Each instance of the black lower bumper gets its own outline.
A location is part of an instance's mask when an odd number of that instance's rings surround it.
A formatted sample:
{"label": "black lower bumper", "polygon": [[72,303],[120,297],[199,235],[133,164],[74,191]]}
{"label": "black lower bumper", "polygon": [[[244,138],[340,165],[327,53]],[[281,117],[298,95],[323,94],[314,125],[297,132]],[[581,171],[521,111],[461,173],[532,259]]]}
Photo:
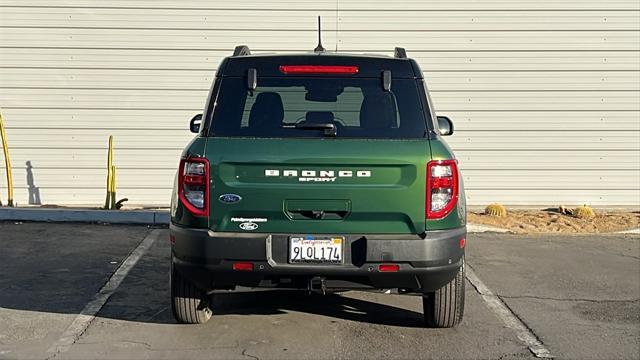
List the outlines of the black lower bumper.
{"label": "black lower bumper", "polygon": [[[172,224],[170,230],[174,243],[172,247],[173,266],[184,276],[188,278],[197,286],[206,290],[233,288],[234,286],[307,288],[311,278],[321,278],[328,288],[400,288],[412,291],[426,292],[436,290],[454,278],[462,262],[464,251],[460,246],[460,239],[466,237],[466,227],[447,230],[430,231],[423,235],[384,235],[380,234],[342,235],[345,239],[344,263],[340,265],[316,264],[292,264],[288,262],[289,237],[295,234],[229,233],[214,232],[204,229],[185,228]],[[399,272],[380,272],[377,267],[382,263],[391,263],[399,265]],[[233,264],[237,262],[252,262],[253,271],[234,271]]]}

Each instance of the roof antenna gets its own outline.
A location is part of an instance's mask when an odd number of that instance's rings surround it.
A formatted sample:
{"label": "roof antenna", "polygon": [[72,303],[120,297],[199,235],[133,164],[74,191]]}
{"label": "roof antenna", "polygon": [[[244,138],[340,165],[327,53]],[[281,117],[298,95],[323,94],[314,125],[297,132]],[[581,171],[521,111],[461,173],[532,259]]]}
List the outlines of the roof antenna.
{"label": "roof antenna", "polygon": [[315,47],[314,52],[319,53],[325,52],[327,50],[322,46],[321,39],[321,18],[322,17],[318,16],[318,44],[316,48]]}

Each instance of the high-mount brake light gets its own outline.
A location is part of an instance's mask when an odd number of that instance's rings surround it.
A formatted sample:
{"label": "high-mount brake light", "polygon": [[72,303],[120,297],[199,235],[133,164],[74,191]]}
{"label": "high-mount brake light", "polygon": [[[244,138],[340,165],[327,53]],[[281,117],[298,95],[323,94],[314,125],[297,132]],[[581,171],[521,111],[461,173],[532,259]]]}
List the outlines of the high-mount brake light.
{"label": "high-mount brake light", "polygon": [[281,65],[279,68],[282,73],[287,74],[357,74],[359,70],[358,66],[327,65]]}
{"label": "high-mount brake light", "polygon": [[425,202],[426,206],[425,215],[427,219],[440,219],[448,215],[454,209],[457,204],[459,195],[459,186],[457,160],[432,160],[427,165],[426,185],[427,189]]}
{"label": "high-mount brake light", "polygon": [[178,188],[179,198],[184,207],[193,215],[198,216],[207,216],[209,212],[209,161],[205,158],[193,158],[181,159],[178,177]]}

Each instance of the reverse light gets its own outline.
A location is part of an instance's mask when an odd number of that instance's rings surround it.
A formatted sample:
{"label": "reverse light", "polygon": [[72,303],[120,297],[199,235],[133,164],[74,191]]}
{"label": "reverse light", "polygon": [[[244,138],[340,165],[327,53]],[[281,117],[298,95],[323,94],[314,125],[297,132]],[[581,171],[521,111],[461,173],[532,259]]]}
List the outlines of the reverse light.
{"label": "reverse light", "polygon": [[192,214],[196,216],[207,216],[209,212],[209,191],[208,187],[209,181],[209,161],[205,158],[187,158],[181,160],[179,169],[178,186],[179,198],[186,209]]}
{"label": "reverse light", "polygon": [[426,185],[427,189],[426,196],[426,208],[425,215],[427,219],[439,219],[448,215],[455,207],[458,200],[459,192],[457,160],[432,160],[427,165],[427,174]]}
{"label": "reverse light", "polygon": [[356,74],[359,70],[359,66],[351,66],[329,65],[281,65],[279,68],[282,73],[287,74]]}

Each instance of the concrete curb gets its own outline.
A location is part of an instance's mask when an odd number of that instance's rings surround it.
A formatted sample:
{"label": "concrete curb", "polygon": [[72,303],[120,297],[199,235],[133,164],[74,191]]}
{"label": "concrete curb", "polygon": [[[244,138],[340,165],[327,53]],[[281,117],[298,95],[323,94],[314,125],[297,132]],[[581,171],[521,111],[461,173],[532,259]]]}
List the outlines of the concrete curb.
{"label": "concrete curb", "polygon": [[127,210],[123,211],[101,210],[78,209],[42,208],[0,208],[0,221],[30,221],[53,222],[97,222],[119,224],[136,224],[159,225],[168,225],[170,218],[168,211],[156,210]]}
{"label": "concrete curb", "polygon": [[[0,221],[29,221],[52,222],[81,222],[96,223],[129,224],[168,225],[170,220],[169,212],[165,210],[125,210],[121,211],[105,210],[75,209],[51,208],[0,208]],[[505,229],[482,225],[474,224],[467,224],[468,233],[497,232],[504,233],[509,231]]]}
{"label": "concrete curb", "polygon": [[[170,216],[168,210],[125,210],[121,211],[105,210],[75,209],[47,208],[0,208],[0,221],[25,221],[48,222],[76,222],[99,223],[126,224],[168,225],[170,221]],[[488,232],[505,233],[512,233],[508,229],[479,224],[467,223],[467,233],[484,233]],[[618,232],[616,234],[640,234],[640,228]]]}
{"label": "concrete curb", "polygon": [[640,234],[640,228],[638,228],[634,229],[628,230],[616,232],[616,234]]}
{"label": "concrete curb", "polygon": [[470,233],[483,233],[488,232],[507,233],[511,233],[511,231],[507,229],[495,227],[493,226],[483,225],[479,224],[467,223],[467,232]]}

